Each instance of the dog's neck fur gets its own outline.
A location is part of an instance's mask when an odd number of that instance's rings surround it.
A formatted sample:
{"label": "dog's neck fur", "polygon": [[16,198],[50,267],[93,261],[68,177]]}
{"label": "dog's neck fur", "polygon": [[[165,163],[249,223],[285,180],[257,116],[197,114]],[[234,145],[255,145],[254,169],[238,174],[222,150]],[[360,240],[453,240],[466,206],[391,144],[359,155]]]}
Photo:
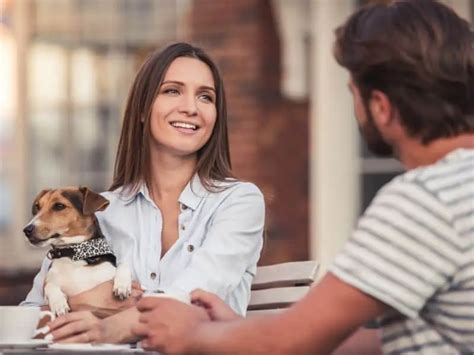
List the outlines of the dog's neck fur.
{"label": "dog's neck fur", "polygon": [[[72,243],[59,246],[52,246],[52,249],[48,253],[48,258],[53,259],[68,257],[75,261],[83,260],[87,262],[88,265],[95,265],[104,262],[110,262],[116,267],[116,258],[107,243],[98,223],[97,218],[93,216],[94,219],[92,224],[89,229],[93,229],[90,232],[91,237],[84,241],[77,243]],[[92,248],[92,251],[86,251],[91,248]],[[72,239],[73,237],[67,237]]]}

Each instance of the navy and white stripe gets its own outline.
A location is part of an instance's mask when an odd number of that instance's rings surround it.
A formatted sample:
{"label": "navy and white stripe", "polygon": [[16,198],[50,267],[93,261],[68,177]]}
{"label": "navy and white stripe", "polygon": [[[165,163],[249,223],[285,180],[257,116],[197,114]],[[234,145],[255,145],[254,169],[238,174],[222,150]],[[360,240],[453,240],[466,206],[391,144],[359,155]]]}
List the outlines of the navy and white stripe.
{"label": "navy and white stripe", "polygon": [[381,318],[383,347],[385,354],[474,354],[474,149],[457,149],[435,164],[412,170],[398,177],[381,189],[360,220],[357,229],[329,270],[341,279],[391,306],[394,311]]}

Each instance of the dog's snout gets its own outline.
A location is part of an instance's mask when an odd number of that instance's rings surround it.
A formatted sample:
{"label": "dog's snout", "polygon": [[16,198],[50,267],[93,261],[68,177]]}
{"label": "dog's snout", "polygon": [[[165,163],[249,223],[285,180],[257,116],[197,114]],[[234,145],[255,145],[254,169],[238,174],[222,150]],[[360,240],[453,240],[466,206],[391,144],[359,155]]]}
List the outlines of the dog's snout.
{"label": "dog's snout", "polygon": [[35,229],[35,226],[32,224],[30,224],[26,226],[23,230],[24,233],[28,238],[32,236]]}

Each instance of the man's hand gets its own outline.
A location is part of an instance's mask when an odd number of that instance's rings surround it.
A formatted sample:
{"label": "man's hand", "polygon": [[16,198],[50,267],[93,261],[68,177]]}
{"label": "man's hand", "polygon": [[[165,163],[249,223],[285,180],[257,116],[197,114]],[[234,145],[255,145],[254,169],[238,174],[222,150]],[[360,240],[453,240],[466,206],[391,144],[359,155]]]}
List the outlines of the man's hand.
{"label": "man's hand", "polygon": [[92,312],[96,316],[100,318],[104,318],[117,313],[134,306],[143,293],[143,291],[137,282],[132,282],[132,293],[130,297],[124,300],[120,300],[113,295],[113,281],[107,281],[91,289],[76,295],[69,297],[68,302],[72,311],[82,311],[87,310]]}
{"label": "man's hand", "polygon": [[196,326],[201,323],[210,321],[210,317],[204,309],[193,305],[188,305],[182,302],[169,298],[160,298],[144,297],[138,302],[137,307],[141,314],[139,318],[139,325],[135,326],[132,331],[135,335],[143,339],[141,342],[141,346],[146,349],[158,350],[167,353],[180,353],[185,352],[189,345],[187,342]]}
{"label": "man's hand", "polygon": [[197,289],[191,293],[191,302],[196,305],[204,308],[207,312],[211,320],[216,321],[226,321],[235,320],[241,318],[238,314],[233,311],[225,302],[216,295],[212,293]]}

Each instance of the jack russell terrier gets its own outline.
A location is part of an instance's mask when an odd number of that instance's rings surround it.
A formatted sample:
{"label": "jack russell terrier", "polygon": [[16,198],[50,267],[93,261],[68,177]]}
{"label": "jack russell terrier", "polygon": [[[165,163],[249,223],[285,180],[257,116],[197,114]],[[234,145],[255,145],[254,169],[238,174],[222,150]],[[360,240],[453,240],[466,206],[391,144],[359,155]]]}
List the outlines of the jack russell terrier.
{"label": "jack russell terrier", "polygon": [[121,263],[117,266],[115,257],[100,229],[95,212],[102,211],[108,206],[109,201],[99,194],[84,187],[77,188],[72,187],[60,189],[44,190],[40,192],[33,203],[32,212],[34,217],[23,230],[30,243],[36,246],[52,246],[47,255],[52,261],[50,268],[47,274],[44,286],[45,301],[49,304],[51,311],[56,315],[66,314],[70,309],[67,298],[92,288],[103,282],[114,279],[113,291],[115,296],[124,299],[130,296],[132,285],[131,274],[127,264]]}

